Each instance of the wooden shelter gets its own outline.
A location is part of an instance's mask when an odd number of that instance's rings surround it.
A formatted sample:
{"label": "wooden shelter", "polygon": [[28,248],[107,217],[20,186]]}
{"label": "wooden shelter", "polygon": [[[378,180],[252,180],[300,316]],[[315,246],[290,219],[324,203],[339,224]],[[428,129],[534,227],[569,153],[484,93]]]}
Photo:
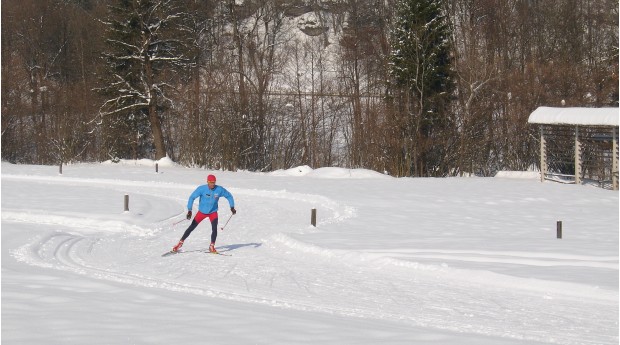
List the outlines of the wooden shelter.
{"label": "wooden shelter", "polygon": [[529,116],[528,123],[540,126],[540,161],[541,181],[550,180],[559,182],[580,184],[587,183],[595,183],[602,187],[618,190],[618,148],[619,108],[567,108],[539,107]]}

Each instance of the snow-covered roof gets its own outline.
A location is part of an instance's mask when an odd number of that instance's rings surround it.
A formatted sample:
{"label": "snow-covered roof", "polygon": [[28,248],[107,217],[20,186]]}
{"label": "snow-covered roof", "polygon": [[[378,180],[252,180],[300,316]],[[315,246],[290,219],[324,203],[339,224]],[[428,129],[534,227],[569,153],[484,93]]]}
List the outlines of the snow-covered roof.
{"label": "snow-covered roof", "polygon": [[573,107],[564,107],[560,108],[550,107],[539,107],[529,115],[528,123],[537,124],[562,124],[575,125],[598,126],[619,126],[619,108],[595,108]]}

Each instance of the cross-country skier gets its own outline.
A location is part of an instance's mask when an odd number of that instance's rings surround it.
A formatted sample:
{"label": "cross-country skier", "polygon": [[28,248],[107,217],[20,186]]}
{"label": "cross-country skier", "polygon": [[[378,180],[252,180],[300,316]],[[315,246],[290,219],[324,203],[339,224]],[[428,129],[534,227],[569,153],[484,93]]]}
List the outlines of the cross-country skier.
{"label": "cross-country skier", "polygon": [[192,209],[195,198],[199,198],[199,209],[191,224],[187,229],[177,245],[173,247],[172,252],[177,252],[182,246],[186,239],[202,220],[209,218],[212,227],[211,242],[209,249],[210,253],[217,253],[215,246],[217,235],[218,215],[217,211],[219,198],[222,197],[227,198],[232,214],[236,214],[236,210],[234,206],[234,199],[231,193],[224,188],[216,184],[216,177],[213,175],[208,175],[207,180],[207,184],[199,186],[190,196],[187,204],[188,211],[186,216],[188,220],[192,218]]}

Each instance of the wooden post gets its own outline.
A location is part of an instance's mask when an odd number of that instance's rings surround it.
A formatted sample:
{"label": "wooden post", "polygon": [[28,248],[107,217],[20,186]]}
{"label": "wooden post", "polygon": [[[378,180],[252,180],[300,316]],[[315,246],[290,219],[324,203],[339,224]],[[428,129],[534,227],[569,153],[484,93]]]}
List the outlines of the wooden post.
{"label": "wooden post", "polygon": [[544,182],[547,171],[546,150],[546,140],[544,134],[544,129],[542,125],[540,127],[540,158],[541,182]]}
{"label": "wooden post", "polygon": [[125,194],[124,199],[124,211],[127,212],[129,211],[129,195],[127,194]]}
{"label": "wooden post", "polygon": [[581,143],[579,137],[579,127],[575,125],[575,155],[574,159],[575,169],[575,184],[581,184],[581,169],[582,165],[581,152]]}
{"label": "wooden post", "polygon": [[316,227],[316,219],[317,213],[316,208],[313,208],[311,211],[311,224]]}
{"label": "wooden post", "polygon": [[619,171],[618,158],[618,140],[617,129],[612,127],[613,138],[612,147],[612,182],[612,186],[613,190],[619,190],[618,175]]}
{"label": "wooden post", "polygon": [[557,232],[557,237],[558,239],[562,239],[562,221],[557,221],[557,226],[556,224]]}
{"label": "wooden post", "polygon": [[155,170],[157,174],[158,172],[158,163],[155,164]]}

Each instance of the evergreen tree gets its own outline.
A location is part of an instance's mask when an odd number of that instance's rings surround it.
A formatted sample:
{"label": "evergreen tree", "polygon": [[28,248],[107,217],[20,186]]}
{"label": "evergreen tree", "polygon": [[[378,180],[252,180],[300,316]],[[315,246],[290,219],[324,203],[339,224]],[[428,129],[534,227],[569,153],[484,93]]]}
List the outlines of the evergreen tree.
{"label": "evergreen tree", "polygon": [[[144,129],[149,126],[155,150],[155,160],[167,156],[166,147],[162,125],[162,111],[171,98],[169,94],[174,88],[175,81],[183,74],[190,63],[189,55],[188,33],[184,24],[187,14],[176,7],[179,1],[165,0],[116,0],[114,5],[110,5],[105,36],[108,49],[103,54],[107,64],[107,72],[103,79],[104,86],[100,89],[108,97],[101,108],[100,115],[104,117],[103,123],[113,131],[124,130],[127,137],[132,143],[134,154],[137,150],[143,153],[140,147],[146,144],[139,138],[148,136]],[[114,133],[114,139],[126,142],[121,133]],[[118,147],[111,150],[119,151]]]}
{"label": "evergreen tree", "polygon": [[441,162],[447,146],[444,141],[445,131],[449,125],[447,110],[453,87],[450,53],[450,29],[446,17],[442,14],[439,0],[399,0],[397,4],[397,14],[391,36],[392,51],[390,58],[391,75],[397,94],[399,108],[398,112],[404,117],[401,121],[402,127],[403,155],[404,173],[408,175],[421,176],[421,175],[434,176],[445,174],[445,168]]}

